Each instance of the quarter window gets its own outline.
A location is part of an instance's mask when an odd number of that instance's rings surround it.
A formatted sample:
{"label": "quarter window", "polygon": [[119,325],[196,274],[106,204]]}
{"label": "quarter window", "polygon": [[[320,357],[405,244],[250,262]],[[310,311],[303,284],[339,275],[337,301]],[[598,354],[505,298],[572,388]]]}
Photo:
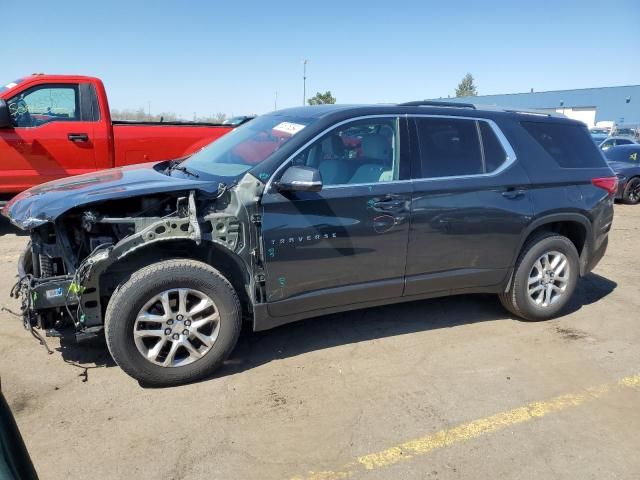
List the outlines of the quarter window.
{"label": "quarter window", "polygon": [[371,119],[355,121],[336,128],[313,143],[293,159],[292,163],[317,168],[320,172],[325,186],[337,185],[379,183],[399,179],[399,149],[398,122],[397,118],[376,118]]}
{"label": "quarter window", "polygon": [[498,139],[494,131],[486,121],[479,121],[482,142],[484,153],[485,167],[487,174],[496,170],[507,160],[507,155],[502,145]]}
{"label": "quarter window", "polygon": [[586,168],[601,167],[603,163],[602,155],[591,141],[586,127],[575,124],[568,123],[534,122],[525,121],[521,124],[552,159],[562,168]]}
{"label": "quarter window", "polygon": [[34,127],[55,121],[72,121],[79,120],[78,98],[77,87],[73,85],[58,86],[44,85],[23,92],[10,99],[7,103],[14,127]]}

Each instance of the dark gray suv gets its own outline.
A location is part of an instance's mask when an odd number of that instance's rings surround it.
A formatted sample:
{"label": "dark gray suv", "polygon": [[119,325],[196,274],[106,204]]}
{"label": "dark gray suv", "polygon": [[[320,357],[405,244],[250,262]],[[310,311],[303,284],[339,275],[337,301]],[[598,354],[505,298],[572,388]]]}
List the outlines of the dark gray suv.
{"label": "dark gray suv", "polygon": [[510,312],[527,320],[544,320],[558,314],[568,302],[580,277],[589,272],[604,254],[613,217],[613,201],[617,180],[583,124],[552,114],[475,108],[466,104],[415,102],[405,104],[378,106],[329,105],[288,109],[256,118],[182,162],[166,162],[104,171],[45,184],[18,195],[3,211],[15,225],[31,231],[31,243],[21,262],[21,278],[13,291],[22,297],[26,328],[73,328],[79,336],[104,332],[112,357],[127,373],[148,384],[171,385],[200,379],[222,364],[235,346],[243,317],[252,322],[254,330],[263,330],[304,318],[384,304],[472,292],[495,293]]}

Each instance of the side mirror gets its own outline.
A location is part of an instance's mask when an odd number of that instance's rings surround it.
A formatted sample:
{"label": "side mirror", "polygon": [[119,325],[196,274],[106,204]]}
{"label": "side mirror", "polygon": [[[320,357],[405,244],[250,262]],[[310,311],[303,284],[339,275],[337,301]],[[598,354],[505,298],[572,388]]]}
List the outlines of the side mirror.
{"label": "side mirror", "polygon": [[3,99],[0,99],[0,128],[8,128],[12,126],[11,118],[7,104]]}
{"label": "side mirror", "polygon": [[323,185],[321,175],[318,169],[304,166],[290,166],[284,173],[280,179],[276,184],[276,188],[280,191],[298,191],[317,192],[321,190]]}

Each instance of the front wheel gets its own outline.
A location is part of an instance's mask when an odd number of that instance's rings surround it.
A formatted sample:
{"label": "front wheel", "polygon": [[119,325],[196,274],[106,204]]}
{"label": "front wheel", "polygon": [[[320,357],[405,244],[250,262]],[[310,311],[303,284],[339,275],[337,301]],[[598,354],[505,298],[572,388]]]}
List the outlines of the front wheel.
{"label": "front wheel", "polygon": [[579,257],[575,246],[568,238],[551,232],[547,232],[533,238],[526,243],[518,259],[509,291],[500,294],[500,300],[504,307],[512,313],[524,319],[533,321],[546,320],[555,316],[566,306],[574,292],[579,274]]}
{"label": "front wheel", "polygon": [[241,311],[237,294],[229,282],[219,272],[208,265],[197,261],[175,259],[150,265],[136,272],[116,290],[109,302],[105,317],[105,335],[110,353],[118,365],[128,374],[142,383],[151,386],[171,386],[199,380],[217,369],[233,350],[239,336],[241,325]]}

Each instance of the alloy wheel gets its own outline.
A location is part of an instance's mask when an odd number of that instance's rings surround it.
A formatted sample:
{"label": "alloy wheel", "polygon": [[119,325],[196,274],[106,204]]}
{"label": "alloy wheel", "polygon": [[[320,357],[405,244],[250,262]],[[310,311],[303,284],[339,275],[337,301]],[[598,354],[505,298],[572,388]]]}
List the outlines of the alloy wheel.
{"label": "alloy wheel", "polygon": [[534,264],[528,276],[528,293],[529,297],[534,304],[541,307],[547,307],[557,302],[565,293],[571,273],[569,263],[567,258],[563,253],[556,251],[551,251],[540,256]]}
{"label": "alloy wheel", "polygon": [[185,288],[174,288],[155,295],[144,305],[137,315],[133,329],[135,345],[142,356],[151,363],[165,367],[179,367],[191,364],[206,355],[215,343],[220,329],[220,314],[213,300],[207,295],[197,290]]}

